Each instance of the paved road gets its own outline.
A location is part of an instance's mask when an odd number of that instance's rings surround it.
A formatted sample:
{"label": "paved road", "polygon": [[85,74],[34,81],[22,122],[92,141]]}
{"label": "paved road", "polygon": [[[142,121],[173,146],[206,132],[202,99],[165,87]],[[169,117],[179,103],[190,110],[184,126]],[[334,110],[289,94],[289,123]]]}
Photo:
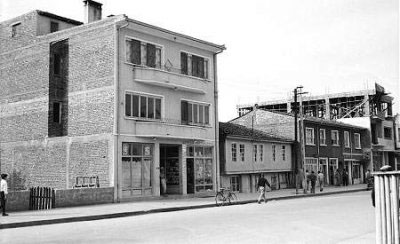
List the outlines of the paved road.
{"label": "paved road", "polygon": [[375,239],[374,209],[370,206],[370,192],[359,192],[346,194],[267,202],[267,204],[252,204],[161,213],[130,217],[104,220],[40,226],[0,230],[0,243],[221,243],[225,242],[240,243],[374,243]]}

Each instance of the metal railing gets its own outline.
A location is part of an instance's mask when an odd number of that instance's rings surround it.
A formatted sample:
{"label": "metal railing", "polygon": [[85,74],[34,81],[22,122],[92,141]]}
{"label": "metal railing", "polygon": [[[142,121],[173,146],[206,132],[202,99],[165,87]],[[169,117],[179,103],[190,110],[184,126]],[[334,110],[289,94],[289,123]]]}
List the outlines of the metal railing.
{"label": "metal railing", "polygon": [[390,243],[399,244],[400,240],[399,232],[399,185],[400,171],[392,171],[388,172],[373,172],[374,179],[375,205],[376,231],[376,243]]}

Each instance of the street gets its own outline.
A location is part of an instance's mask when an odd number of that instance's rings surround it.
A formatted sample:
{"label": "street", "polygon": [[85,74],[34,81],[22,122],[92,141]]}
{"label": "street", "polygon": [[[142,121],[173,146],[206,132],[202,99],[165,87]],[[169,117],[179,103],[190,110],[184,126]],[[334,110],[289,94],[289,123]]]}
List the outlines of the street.
{"label": "street", "polygon": [[271,201],[266,204],[250,204],[172,212],[86,222],[80,222],[0,230],[0,243],[221,243],[225,242],[238,243],[375,243],[375,226],[374,209],[371,205],[370,192],[364,192],[276,201]]}

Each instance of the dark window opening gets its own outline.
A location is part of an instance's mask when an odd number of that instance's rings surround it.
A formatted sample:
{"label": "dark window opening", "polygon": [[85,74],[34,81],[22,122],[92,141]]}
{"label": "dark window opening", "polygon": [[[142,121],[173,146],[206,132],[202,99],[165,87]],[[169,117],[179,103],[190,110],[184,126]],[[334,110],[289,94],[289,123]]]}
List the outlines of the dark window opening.
{"label": "dark window opening", "polygon": [[387,127],[384,127],[384,138],[387,139],[392,139],[392,132],[391,128]]}
{"label": "dark window opening", "polygon": [[148,67],[152,67],[155,68],[156,66],[156,46],[152,44],[147,44],[146,47],[147,51],[146,56],[146,64]]}
{"label": "dark window opening", "polygon": [[54,102],[53,105],[53,122],[57,123],[61,123],[61,108],[62,110],[61,106],[62,106],[60,102]]}
{"label": "dark window opening", "polygon": [[22,23],[18,23],[13,25],[12,24],[11,31],[11,37],[15,37],[17,35],[19,27],[21,24]]}
{"label": "dark window opening", "polygon": [[54,53],[53,58],[53,74],[56,75],[60,75],[61,73],[61,58],[60,54],[56,53]]}
{"label": "dark window opening", "polygon": [[187,75],[188,75],[188,56],[187,54],[182,52],[181,55],[181,73]]}
{"label": "dark window opening", "polygon": [[50,33],[57,32],[59,29],[59,23],[51,21],[50,24]]}

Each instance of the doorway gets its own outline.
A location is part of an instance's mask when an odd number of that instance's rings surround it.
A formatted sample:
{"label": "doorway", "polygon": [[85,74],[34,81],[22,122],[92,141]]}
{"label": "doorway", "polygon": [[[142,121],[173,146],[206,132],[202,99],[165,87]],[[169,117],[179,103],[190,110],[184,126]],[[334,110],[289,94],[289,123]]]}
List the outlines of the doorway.
{"label": "doorway", "polygon": [[194,194],[195,192],[195,185],[194,168],[194,162],[193,158],[189,158],[186,160],[187,178],[187,194]]}
{"label": "doorway", "polygon": [[180,194],[180,162],[179,151],[180,145],[160,145],[160,178],[165,177],[166,184],[166,188],[164,192],[167,194]]}

